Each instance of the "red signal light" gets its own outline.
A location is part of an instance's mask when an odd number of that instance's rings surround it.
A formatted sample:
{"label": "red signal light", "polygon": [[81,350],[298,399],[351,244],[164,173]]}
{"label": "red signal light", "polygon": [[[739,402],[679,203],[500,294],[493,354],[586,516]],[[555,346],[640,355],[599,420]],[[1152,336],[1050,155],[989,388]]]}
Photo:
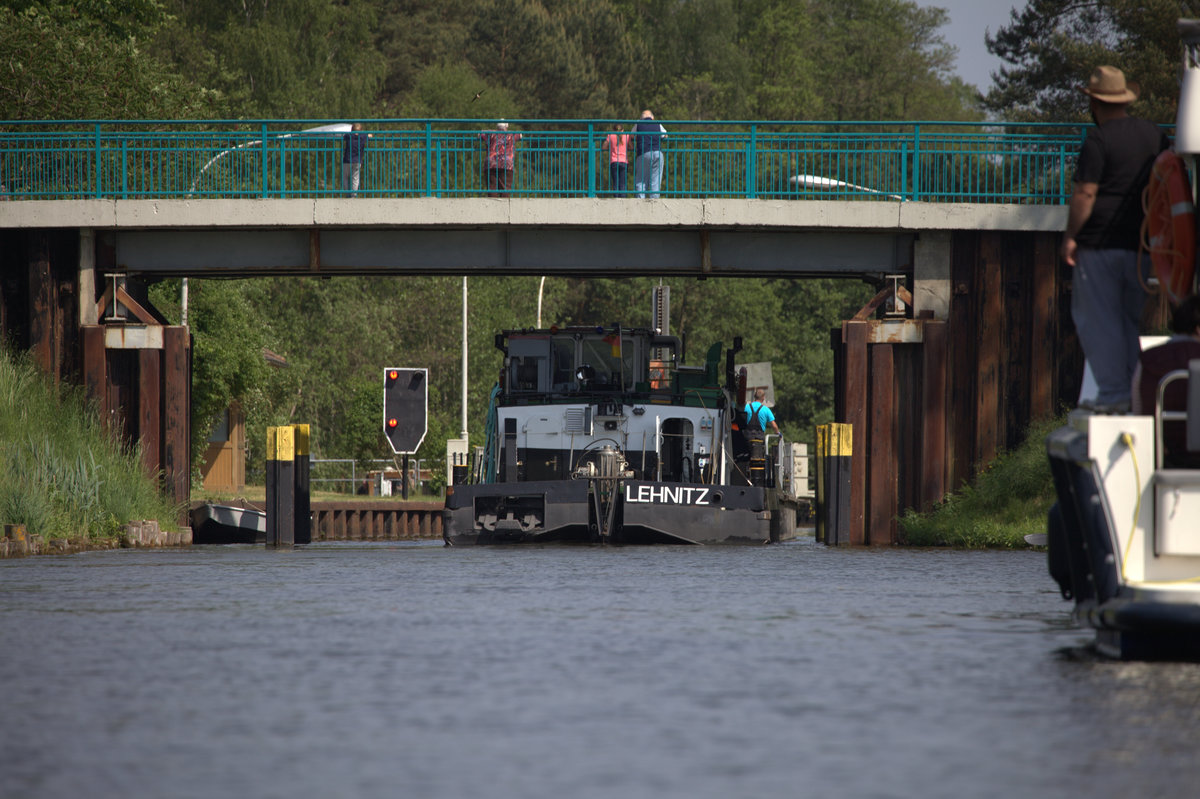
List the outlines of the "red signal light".
{"label": "red signal light", "polygon": [[387,424],[389,428],[396,428],[398,424],[398,420],[395,418],[388,418]]}
{"label": "red signal light", "polygon": [[398,379],[399,373],[398,369],[389,369],[387,375],[389,380],[394,380]]}

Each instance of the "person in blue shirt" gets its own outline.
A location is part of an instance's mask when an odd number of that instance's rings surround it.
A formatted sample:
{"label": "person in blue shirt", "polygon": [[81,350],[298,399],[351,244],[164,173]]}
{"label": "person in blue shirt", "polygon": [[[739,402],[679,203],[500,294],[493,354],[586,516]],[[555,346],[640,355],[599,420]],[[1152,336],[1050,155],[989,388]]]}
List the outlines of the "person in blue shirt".
{"label": "person in blue shirt", "polygon": [[751,431],[765,431],[768,425],[772,428],[775,434],[780,434],[774,415],[770,408],[765,405],[766,392],[764,388],[760,387],[754,390],[754,401],[746,404],[745,408],[747,429]]}

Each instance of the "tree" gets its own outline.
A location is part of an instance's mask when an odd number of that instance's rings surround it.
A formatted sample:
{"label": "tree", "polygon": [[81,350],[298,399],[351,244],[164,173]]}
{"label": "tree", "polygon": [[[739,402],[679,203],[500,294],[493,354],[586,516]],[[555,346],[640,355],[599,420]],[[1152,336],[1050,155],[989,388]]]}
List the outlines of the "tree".
{"label": "tree", "polygon": [[911,0],[846,0],[842,2],[819,2],[814,4],[816,65],[819,85],[824,86],[824,103],[816,109],[817,118],[840,120],[966,119],[978,115],[971,107],[971,94],[951,70],[956,52],[938,32],[948,19],[945,9],[919,6]]}
{"label": "tree", "polygon": [[367,0],[247,0],[233,9],[221,0],[170,0],[176,19],[161,37],[162,44],[175,54],[180,69],[233,98],[244,113],[252,115],[301,118],[355,118],[375,115],[375,103],[384,73],[384,62],[374,44],[374,6]]}
{"label": "tree", "polygon": [[45,2],[7,1],[0,14],[0,117],[11,120],[52,119],[170,118],[199,115],[216,106],[217,94],[199,88],[159,60],[148,42],[168,20],[158,0],[133,0],[123,5],[100,0],[72,3],[56,0]]}
{"label": "tree", "polygon": [[1161,123],[1174,122],[1182,49],[1176,26],[1176,18],[1200,15],[1200,3],[1195,0],[1030,0],[1022,10],[1013,9],[1010,23],[985,39],[988,50],[1005,61],[984,100],[985,107],[1011,120],[1070,121],[1087,119],[1087,99],[1079,90],[1095,67],[1104,63],[1116,66],[1141,85],[1141,96],[1134,108],[1139,115]]}
{"label": "tree", "polygon": [[[412,105],[409,99],[424,72],[449,64],[470,70],[461,57],[469,50],[469,31],[476,0],[441,0],[437,3],[426,0],[375,0],[375,14],[378,21],[375,33],[376,44],[386,66],[379,97],[380,112],[400,111]],[[486,84],[477,83],[471,93],[471,97]],[[479,116],[473,113],[465,116]]]}
{"label": "tree", "polygon": [[507,90],[490,85],[468,63],[449,62],[428,66],[418,74],[412,90],[405,96],[396,100],[398,109],[404,116],[459,119],[479,118],[484,119],[522,117],[519,103]]}

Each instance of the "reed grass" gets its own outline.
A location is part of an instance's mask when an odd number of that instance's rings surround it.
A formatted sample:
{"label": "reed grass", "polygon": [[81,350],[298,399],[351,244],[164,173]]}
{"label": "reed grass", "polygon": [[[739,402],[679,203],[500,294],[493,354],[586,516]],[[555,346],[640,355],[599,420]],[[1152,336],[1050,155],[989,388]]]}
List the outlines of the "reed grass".
{"label": "reed grass", "polygon": [[0,524],[24,524],[29,534],[48,539],[63,538],[114,539],[127,522],[157,519],[164,530],[176,529],[180,511],[159,492],[156,482],[143,473],[138,450],[115,441],[103,428],[94,409],[77,387],[55,387],[27,354],[16,354],[0,345]]}
{"label": "reed grass", "polygon": [[964,486],[926,514],[908,511],[899,519],[902,540],[907,544],[917,546],[950,546],[968,548],[1026,548],[1025,534],[1046,533],[1047,513],[1056,499],[1044,439],[1054,429],[1064,424],[1065,416],[1031,425],[1023,444],[1011,451],[1004,453],[980,472],[972,483]]}

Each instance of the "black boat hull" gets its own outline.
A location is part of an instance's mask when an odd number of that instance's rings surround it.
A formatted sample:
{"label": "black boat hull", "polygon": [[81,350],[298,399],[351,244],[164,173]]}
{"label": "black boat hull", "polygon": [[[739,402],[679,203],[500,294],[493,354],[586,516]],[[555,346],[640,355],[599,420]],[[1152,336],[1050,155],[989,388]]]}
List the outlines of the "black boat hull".
{"label": "black boat hull", "polygon": [[[622,545],[668,544],[765,544],[795,536],[795,508],[779,501],[772,490],[753,486],[721,486],[622,480],[610,515],[605,502],[596,498],[604,490],[597,483],[583,479],[454,486],[447,497],[443,520],[444,539],[449,545],[568,543],[606,543]],[[779,519],[791,519],[791,523],[780,530]]]}

